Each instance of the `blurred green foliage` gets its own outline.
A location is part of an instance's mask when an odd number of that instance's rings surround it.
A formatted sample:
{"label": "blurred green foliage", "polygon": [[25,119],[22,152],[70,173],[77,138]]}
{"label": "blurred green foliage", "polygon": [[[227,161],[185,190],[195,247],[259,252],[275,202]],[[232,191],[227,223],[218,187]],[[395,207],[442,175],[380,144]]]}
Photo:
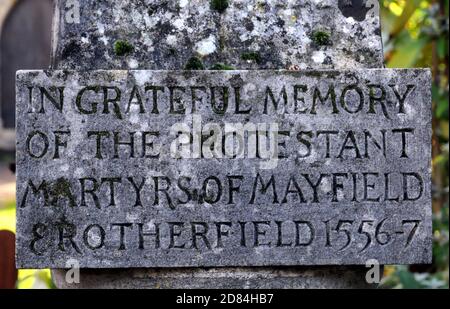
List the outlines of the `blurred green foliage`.
{"label": "blurred green foliage", "polygon": [[433,226],[434,232],[433,265],[427,266],[386,266],[385,276],[382,286],[388,288],[449,288],[449,204],[448,200],[449,184],[448,170],[449,162],[449,104],[448,41],[449,37],[448,20],[449,0],[381,0],[381,16],[386,66],[392,68],[402,68],[425,67],[431,68],[433,75],[433,142],[432,146],[433,154]]}

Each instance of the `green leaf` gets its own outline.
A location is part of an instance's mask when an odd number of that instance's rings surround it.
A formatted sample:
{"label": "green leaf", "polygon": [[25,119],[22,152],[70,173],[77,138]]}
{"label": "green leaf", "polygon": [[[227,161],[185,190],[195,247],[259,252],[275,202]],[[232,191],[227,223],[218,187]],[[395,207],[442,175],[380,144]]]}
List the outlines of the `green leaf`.
{"label": "green leaf", "polygon": [[386,65],[390,68],[408,68],[415,67],[415,65],[422,55],[422,49],[427,45],[428,39],[424,37],[417,39],[412,39],[407,33],[403,33],[403,36],[399,40],[393,55]]}
{"label": "green leaf", "polygon": [[424,287],[421,283],[417,281],[412,273],[406,270],[403,270],[403,269],[399,271],[399,277],[403,288],[408,289],[421,289]]}

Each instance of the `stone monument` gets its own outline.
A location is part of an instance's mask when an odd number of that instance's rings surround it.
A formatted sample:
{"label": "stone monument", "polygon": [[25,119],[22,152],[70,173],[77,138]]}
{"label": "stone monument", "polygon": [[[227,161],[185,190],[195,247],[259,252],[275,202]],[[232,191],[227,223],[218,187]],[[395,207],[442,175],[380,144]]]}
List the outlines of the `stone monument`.
{"label": "stone monument", "polygon": [[67,268],[70,260],[83,268],[81,284],[67,285],[63,269],[52,271],[58,287],[245,288],[366,287],[364,264],[374,260],[381,264],[429,263],[431,258],[431,212],[430,177],[431,107],[430,72],[426,70],[385,70],[383,66],[379,19],[368,1],[145,1],[58,1],[55,7],[52,71],[20,71],[17,75],[17,199],[18,203],[17,266],[21,268]]}

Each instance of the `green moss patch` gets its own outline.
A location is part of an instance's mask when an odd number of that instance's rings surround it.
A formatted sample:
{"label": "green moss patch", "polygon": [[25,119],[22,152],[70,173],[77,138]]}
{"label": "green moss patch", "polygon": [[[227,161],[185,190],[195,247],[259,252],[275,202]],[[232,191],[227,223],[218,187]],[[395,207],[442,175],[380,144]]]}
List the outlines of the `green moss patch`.
{"label": "green moss patch", "polygon": [[188,70],[204,70],[205,68],[201,60],[197,57],[191,57],[186,64],[185,69]]}
{"label": "green moss patch", "polygon": [[214,70],[235,70],[235,68],[231,66],[225,64],[219,63],[218,63],[214,65],[209,69]]}
{"label": "green moss patch", "polygon": [[227,0],[211,0],[210,4],[212,9],[217,11],[221,13],[223,13],[229,6],[229,1]]}
{"label": "green moss patch", "polygon": [[117,56],[123,56],[132,52],[134,48],[133,47],[131,44],[125,41],[119,40],[120,41],[116,41],[114,45],[114,51]]}
{"label": "green moss patch", "polygon": [[322,30],[317,30],[312,33],[311,38],[314,43],[319,46],[323,46],[328,45],[331,43],[331,37],[330,33],[327,32]]}

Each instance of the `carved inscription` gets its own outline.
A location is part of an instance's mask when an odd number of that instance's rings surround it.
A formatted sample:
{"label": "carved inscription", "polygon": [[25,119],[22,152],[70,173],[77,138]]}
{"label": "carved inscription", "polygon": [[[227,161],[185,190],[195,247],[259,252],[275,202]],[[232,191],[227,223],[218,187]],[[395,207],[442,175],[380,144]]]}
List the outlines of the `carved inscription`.
{"label": "carved inscription", "polygon": [[430,74],[428,70],[380,70],[290,72],[282,71],[98,71],[86,72],[54,71],[20,71],[17,76],[17,138],[18,268],[63,267],[68,259],[78,259],[81,266],[91,268],[133,267],[221,266],[363,264],[371,258],[385,264],[428,263],[431,256],[431,214],[430,169],[431,117]]}

